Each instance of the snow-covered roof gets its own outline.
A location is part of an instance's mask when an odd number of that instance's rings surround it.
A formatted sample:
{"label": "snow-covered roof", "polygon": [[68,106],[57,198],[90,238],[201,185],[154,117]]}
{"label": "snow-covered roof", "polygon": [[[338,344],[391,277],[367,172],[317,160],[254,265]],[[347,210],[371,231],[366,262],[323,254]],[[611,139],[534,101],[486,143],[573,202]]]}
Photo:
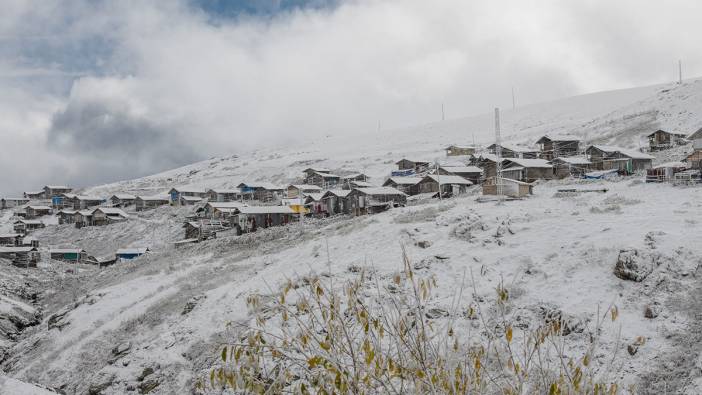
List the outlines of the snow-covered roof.
{"label": "snow-covered roof", "polygon": [[406,196],[406,194],[394,188],[390,187],[373,187],[371,188],[357,188],[353,190],[366,195],[397,195]]}
{"label": "snow-covered roof", "polygon": [[63,209],[59,211],[58,210],[57,214],[65,214],[72,215],[76,213],[78,211],[71,209]]}
{"label": "snow-covered roof", "polygon": [[17,247],[14,246],[10,247],[0,247],[0,253],[24,253],[28,252],[37,251],[38,250],[34,247],[28,246],[23,246]]}
{"label": "snow-covered roof", "polygon": [[567,163],[573,165],[588,165],[592,163],[586,158],[582,157],[557,157],[559,158],[555,158],[550,162],[560,162]]}
{"label": "snow-covered roof", "polygon": [[259,188],[267,190],[280,190],[284,188],[269,182],[253,182],[251,183],[241,183],[237,186],[240,188]]}
{"label": "snow-covered roof", "polygon": [[179,198],[185,201],[196,202],[202,201],[203,199],[203,198],[195,196],[182,196]]}
{"label": "snow-covered roof", "polygon": [[25,194],[30,195],[35,195],[42,194],[45,192],[42,190],[40,191],[30,191],[24,192]]}
{"label": "snow-covered roof", "polygon": [[128,216],[124,211],[118,208],[108,207],[99,207],[94,210],[93,213],[96,211],[100,211],[107,215],[118,215],[127,218]]}
{"label": "snow-covered roof", "polygon": [[57,249],[50,249],[50,254],[59,253],[65,254],[67,253],[71,253],[80,254],[85,252],[85,250],[78,248],[59,248]]}
{"label": "snow-covered roof", "polygon": [[[520,146],[508,144],[500,144],[501,148],[509,150],[515,152],[523,152],[521,153],[530,152],[534,152],[538,151],[537,149]],[[496,148],[496,144],[492,144],[487,148],[492,149]]]}
{"label": "snow-covered roof", "polygon": [[100,201],[104,200],[100,197],[96,196],[91,196],[77,195],[75,198],[75,199],[85,201]]}
{"label": "snow-covered roof", "polygon": [[452,148],[465,149],[474,149],[477,147],[470,145],[459,145],[453,144],[446,147],[445,150],[448,150]]}
{"label": "snow-covered roof", "polygon": [[342,176],[340,177],[343,179],[350,179],[360,177],[367,177],[365,174],[361,173],[352,173],[354,174],[350,174]]}
{"label": "snow-covered roof", "polygon": [[453,175],[439,175],[433,174],[431,175],[427,175],[424,179],[428,178],[441,184],[462,185],[472,185],[472,182],[462,177]]}
{"label": "snow-covered roof", "polygon": [[43,222],[39,220],[30,220],[23,219],[13,222],[16,223],[22,223],[28,225],[38,225],[43,224]]}
{"label": "snow-covered roof", "polygon": [[125,248],[119,249],[116,251],[116,255],[140,255],[144,254],[149,251],[147,247],[132,247],[130,248]]}
{"label": "snow-covered roof", "polygon": [[326,168],[320,167],[311,167],[304,170],[302,171],[305,172],[313,172],[324,173],[328,173],[332,170]]}
{"label": "snow-covered roof", "polygon": [[423,177],[391,177],[386,180],[385,184],[393,183],[397,185],[415,185],[421,181]]}
{"label": "snow-covered roof", "polygon": [[426,160],[421,160],[402,158],[404,159],[398,160],[400,161],[395,162],[395,164],[399,164],[403,161],[406,161],[419,164],[426,164],[431,163],[430,161]]}
{"label": "snow-covered roof", "polygon": [[76,214],[79,214],[83,216],[92,216],[94,211],[95,210],[79,210],[81,211],[77,211]]}
{"label": "snow-covered roof", "polygon": [[482,169],[476,166],[441,166],[440,168],[448,172],[455,173],[482,173]]}
{"label": "snow-covered roof", "polygon": [[587,150],[594,148],[601,151],[608,153],[619,153],[630,158],[635,159],[653,159],[656,157],[637,151],[623,148],[615,146],[599,145],[591,145]]}
{"label": "snow-covered roof", "polygon": [[310,199],[313,201],[320,201],[324,195],[324,193],[308,193],[306,199]]}
{"label": "snow-covered roof", "polygon": [[70,187],[63,185],[47,185],[49,186],[44,186],[44,188],[53,189],[71,189]]}
{"label": "snow-covered roof", "polygon": [[184,186],[182,187],[175,187],[170,190],[170,193],[174,191],[178,193],[205,193],[205,189],[203,188],[196,187],[190,186]]}
{"label": "snow-covered roof", "polygon": [[654,135],[659,132],[661,132],[672,135],[677,136],[681,136],[685,137],[686,135],[683,133],[670,132],[665,130],[660,129],[653,132],[646,136],[649,137],[650,137]]}
{"label": "snow-covered roof", "polygon": [[0,238],[13,238],[18,237],[23,235],[16,233],[3,233],[5,234],[0,234]]}
{"label": "snow-covered roof", "polygon": [[145,201],[168,201],[170,200],[169,196],[165,195],[157,195],[155,196],[137,196],[137,200],[138,199]]}
{"label": "snow-covered roof", "polygon": [[686,168],[687,166],[685,163],[677,161],[678,162],[668,162],[657,165],[653,167],[654,169],[663,168]]}
{"label": "snow-covered roof", "polygon": [[314,174],[319,176],[323,178],[340,178],[340,176],[329,173],[327,173],[315,171]]}
{"label": "snow-covered roof", "polygon": [[546,140],[555,141],[580,141],[583,139],[582,138],[578,136],[565,134],[549,135],[548,134],[541,137],[538,141],[537,139],[537,143],[541,143],[541,142]]}
{"label": "snow-covered roof", "polygon": [[322,191],[322,188],[316,185],[304,184],[293,184],[288,187],[288,188],[292,187],[296,189],[306,191],[304,190],[315,191]]}
{"label": "snow-covered roof", "polygon": [[247,205],[241,202],[209,202],[205,205],[208,206],[218,209],[231,208],[236,208],[241,207]]}
{"label": "snow-covered roof", "polygon": [[238,190],[224,189],[208,189],[207,192],[213,192],[219,194],[236,194],[240,192]]}
{"label": "snow-covered roof", "polygon": [[294,214],[295,212],[290,207],[286,206],[249,206],[245,207],[239,207],[238,211],[243,214]]}
{"label": "snow-covered roof", "polygon": [[324,192],[323,198],[325,198],[331,196],[339,197],[343,198],[347,196],[352,191],[350,190],[341,190],[337,189],[335,190],[330,190],[325,193]]}
{"label": "snow-covered roof", "polygon": [[702,139],[702,128],[700,128],[693,133],[688,136],[688,139],[693,140]]}
{"label": "snow-covered roof", "polygon": [[124,193],[117,193],[112,195],[112,197],[113,197],[120,200],[131,200],[136,199],[136,196],[130,194]]}
{"label": "snow-covered roof", "polygon": [[80,195],[73,193],[68,192],[61,194],[61,196],[67,199],[73,199],[78,197]]}
{"label": "snow-covered roof", "polygon": [[547,160],[541,159],[532,159],[510,158],[506,158],[505,161],[506,162],[516,163],[518,165],[527,168],[551,168],[552,166]]}
{"label": "snow-covered roof", "polygon": [[350,184],[355,186],[356,187],[373,187],[374,185],[368,182],[362,181],[350,181]]}
{"label": "snow-covered roof", "polygon": [[[504,183],[512,183],[522,185],[532,185],[532,184],[525,182],[517,180],[512,179],[510,178],[502,177],[501,179],[504,186]],[[492,181],[492,185],[496,185],[494,184],[495,180],[495,177],[491,177],[487,180],[491,180]]]}

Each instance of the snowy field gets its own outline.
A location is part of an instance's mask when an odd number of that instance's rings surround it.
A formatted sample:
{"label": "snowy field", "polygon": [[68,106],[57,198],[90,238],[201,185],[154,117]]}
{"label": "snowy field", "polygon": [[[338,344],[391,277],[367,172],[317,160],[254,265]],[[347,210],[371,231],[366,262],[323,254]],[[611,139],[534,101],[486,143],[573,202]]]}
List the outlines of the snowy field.
{"label": "snowy field", "polygon": [[[244,302],[250,293],[272,294],[288,280],[315,274],[336,282],[354,278],[359,267],[364,267],[386,286],[402,268],[402,248],[406,249],[414,267],[422,276],[434,276],[438,285],[430,301],[434,307],[451,312],[451,306],[493,305],[500,283],[510,291],[510,318],[525,330],[543,324],[542,310],[557,311],[577,328],[565,338],[570,356],[582,358],[595,325],[597,312],[616,305],[620,318],[603,326],[594,365],[613,380],[637,386],[638,393],[698,393],[702,382],[702,329],[700,291],[702,188],[643,183],[642,175],[603,181],[564,180],[537,183],[529,199],[494,203],[477,203],[478,187],[461,197],[440,201],[430,200],[372,216],[308,221],[239,237],[222,233],[215,239],[176,250],[171,243],[183,237],[181,226],[190,209],[165,207],[138,215],[123,223],[96,228],[75,229],[69,226],[51,226],[34,233],[45,246],[80,246],[96,256],[105,256],[118,247],[148,245],[154,252],[135,261],[101,269],[45,261],[28,274],[3,262],[4,295],[17,301],[0,300],[0,309],[42,314],[39,325],[28,325],[4,344],[2,368],[11,379],[0,378],[6,389],[34,383],[70,394],[189,393],[196,379],[207,375],[221,345],[236,339],[240,329],[230,323],[248,324],[253,319]],[[295,179],[303,168],[318,164],[336,171],[364,171],[380,184],[401,157],[443,160],[442,146],[451,143],[488,143],[492,132],[491,114],[401,130],[341,138],[334,137],[282,149],[267,148],[249,154],[209,160],[153,176],[91,188],[85,193],[106,195],[117,191],[156,194],[176,185],[234,186],[243,181],[270,181],[284,185]],[[595,94],[505,112],[503,122],[509,142],[532,143],[540,134],[566,132],[583,136],[588,142],[609,143],[638,148],[643,131],[659,127],[687,131],[702,121],[694,112],[702,102],[702,82],[690,81],[679,87],[661,86]],[[613,274],[622,250],[635,255],[642,274],[641,281],[625,280]],[[457,336],[478,336],[482,323],[457,315],[436,320],[455,319]],[[35,306],[24,305],[29,296],[8,287],[27,282],[37,294]],[[559,189],[607,189],[607,193],[558,193]],[[662,155],[659,161],[680,160],[684,149]],[[637,339],[646,339],[632,355],[627,348]],[[3,214],[0,226],[7,231],[9,216]],[[655,310],[654,318],[645,317],[645,310]]]}

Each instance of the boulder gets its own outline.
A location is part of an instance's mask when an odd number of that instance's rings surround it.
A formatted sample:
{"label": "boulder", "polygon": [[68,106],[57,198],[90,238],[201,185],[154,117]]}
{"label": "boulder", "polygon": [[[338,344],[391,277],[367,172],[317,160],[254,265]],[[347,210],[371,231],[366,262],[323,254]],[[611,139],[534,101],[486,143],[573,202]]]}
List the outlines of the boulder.
{"label": "boulder", "polygon": [[658,259],[654,255],[643,253],[636,249],[622,249],[619,253],[614,269],[614,274],[621,279],[630,281],[641,282],[649,275],[650,275],[658,264]]}
{"label": "boulder", "polygon": [[653,319],[658,317],[661,311],[661,309],[659,305],[655,304],[650,304],[645,306],[644,311],[644,317],[646,318]]}

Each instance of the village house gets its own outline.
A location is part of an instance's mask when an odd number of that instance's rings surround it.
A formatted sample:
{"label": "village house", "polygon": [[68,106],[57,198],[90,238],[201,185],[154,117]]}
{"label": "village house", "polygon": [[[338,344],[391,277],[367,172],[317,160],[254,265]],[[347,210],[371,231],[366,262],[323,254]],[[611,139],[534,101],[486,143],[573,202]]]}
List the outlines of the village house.
{"label": "village house", "polygon": [[646,170],[646,182],[657,182],[655,183],[664,182],[670,182],[674,181],[676,174],[688,170],[686,164],[682,162],[669,162],[660,164],[651,168]]}
{"label": "village house", "polygon": [[61,224],[71,224],[75,222],[75,215],[77,211],[78,210],[68,209],[62,209],[55,214],[58,218],[58,223]]}
{"label": "village house", "polygon": [[348,214],[350,210],[347,198],[351,191],[352,190],[329,190],[322,195],[322,200],[326,206],[326,212],[330,215]]}
{"label": "village house", "polygon": [[195,196],[180,196],[179,205],[182,206],[190,206],[195,205],[205,200],[204,198]]}
{"label": "village house", "polygon": [[25,219],[34,219],[43,216],[50,215],[52,212],[52,208],[47,206],[30,205],[25,208]]}
{"label": "village house", "polygon": [[409,160],[409,159],[404,158],[396,162],[398,169],[398,173],[393,172],[393,176],[397,175],[400,176],[406,175],[419,174],[424,173],[428,171],[431,164],[430,162],[426,161]]}
{"label": "village house", "polygon": [[73,193],[64,193],[60,195],[52,197],[51,202],[52,207],[56,209],[73,208],[74,204],[74,200],[79,196]]}
{"label": "village house", "polygon": [[3,198],[1,199],[0,200],[0,210],[8,209],[18,207],[23,205],[29,203],[29,199],[25,198]]}
{"label": "village house", "polygon": [[357,216],[381,212],[393,207],[405,205],[408,196],[403,192],[391,187],[375,187],[373,188],[361,188],[352,190],[347,196],[347,200],[349,204],[349,211]]}
{"label": "village house", "polygon": [[54,186],[43,186],[44,199],[50,200],[54,197],[58,197],[65,193],[70,193],[72,190],[72,188],[65,186],[59,186],[54,185]]}
{"label": "village house", "polygon": [[92,226],[102,226],[118,222],[126,221],[129,217],[124,211],[118,208],[112,207],[100,207],[95,209],[92,213]]}
{"label": "village house", "polygon": [[92,225],[93,210],[87,209],[89,210],[81,210],[77,211],[74,215],[74,222],[76,227],[79,228]]}
{"label": "village house", "polygon": [[337,175],[331,173],[326,169],[321,169],[324,171],[319,171],[312,168],[304,170],[305,175],[304,179],[304,183],[311,185],[316,185],[324,189],[328,188],[332,188],[340,183],[341,177]]}
{"label": "village house", "polygon": [[115,207],[124,207],[129,206],[135,204],[136,196],[130,194],[124,193],[119,193],[112,195],[109,199],[110,204]]}
{"label": "village house", "polygon": [[470,181],[474,184],[478,185],[481,181],[483,170],[476,166],[440,166],[438,170],[438,174],[443,175],[452,175],[459,176]]}
{"label": "village house", "polygon": [[260,228],[265,228],[285,225],[293,221],[296,213],[289,207],[285,206],[245,206],[237,209],[237,213],[231,219],[232,225],[236,227],[239,234],[253,232]]}
{"label": "village house", "polygon": [[31,200],[43,200],[45,195],[45,193],[42,189],[41,191],[34,191],[24,192],[23,194],[24,198]]}
{"label": "village house", "polygon": [[325,203],[322,199],[325,193],[311,193],[306,196],[304,201],[304,205],[308,208],[310,214],[316,217],[324,217],[328,216],[327,208]]}
{"label": "village house", "polygon": [[232,202],[238,200],[240,196],[239,190],[227,189],[207,189],[207,198],[209,202]]}
{"label": "village house", "polygon": [[650,151],[656,151],[669,149],[679,145],[683,145],[687,143],[686,135],[681,133],[675,133],[662,130],[660,129],[648,135]]}
{"label": "village house", "polygon": [[50,259],[64,262],[69,263],[81,263],[87,261],[88,255],[86,251],[82,249],[78,248],[58,248],[49,250]]}
{"label": "village house", "polygon": [[22,239],[22,241],[21,245],[24,246],[29,246],[37,248],[39,248],[39,240],[34,237],[30,236],[27,236]]}
{"label": "village house", "polygon": [[310,193],[321,193],[323,189],[316,185],[302,184],[294,184],[288,186],[286,190],[286,194],[287,198],[296,198],[300,196],[305,196]]}
{"label": "village house", "polygon": [[142,256],[146,254],[150,251],[147,247],[133,247],[131,248],[124,248],[116,250],[115,257],[116,261],[126,261],[135,259]]}
{"label": "village house", "polygon": [[554,177],[552,165],[547,161],[543,159],[531,159],[511,158],[503,160],[503,177],[509,178],[529,183],[539,179],[553,179]]}
{"label": "village house", "polygon": [[366,174],[360,173],[351,173],[353,174],[349,174],[342,176],[341,177],[341,182],[344,183],[350,182],[352,181],[367,182],[369,178]]}
{"label": "village house", "polygon": [[585,150],[592,164],[592,168],[596,170],[616,170],[623,174],[631,174],[637,171],[651,169],[654,157],[640,152],[612,146],[596,145],[591,145]]}
{"label": "village house", "polygon": [[239,207],[245,206],[245,204],[241,202],[207,202],[201,210],[200,216],[204,218],[217,219],[225,219],[232,215],[236,213],[236,209]]}
{"label": "village house", "polygon": [[700,149],[696,149],[684,159],[684,162],[686,162],[689,168],[692,169],[698,170],[702,170],[702,148]]}
{"label": "village house", "polygon": [[223,222],[219,220],[205,219],[195,221],[189,221],[185,223],[183,227],[185,230],[185,240],[192,240],[201,241],[216,238],[218,232],[230,229],[225,226]]}
{"label": "village house", "polygon": [[566,135],[561,135],[553,136],[545,135],[535,142],[540,146],[540,159],[551,160],[560,157],[566,157],[578,155],[579,151],[580,138],[576,136]]}
{"label": "village house", "polygon": [[11,260],[13,265],[20,267],[36,267],[38,262],[41,260],[41,255],[36,247],[26,246],[14,246],[12,247],[0,247],[0,258],[3,258]]}
{"label": "village house", "polygon": [[570,177],[583,177],[585,173],[589,172],[591,167],[591,163],[587,158],[581,157],[559,157],[551,160],[550,163],[553,167],[553,171],[554,177],[560,179]]}
{"label": "village house", "polygon": [[135,209],[137,212],[155,208],[161,206],[169,204],[170,200],[168,196],[138,196],[135,200]]}
{"label": "village house", "polygon": [[447,157],[454,156],[467,156],[474,155],[476,151],[476,148],[472,146],[465,146],[451,145],[445,148],[446,154]]}
{"label": "village house", "polygon": [[95,196],[90,196],[76,195],[72,200],[72,208],[75,210],[82,210],[90,208],[99,206],[105,202],[103,198]]}
{"label": "village house", "polygon": [[177,205],[181,203],[181,197],[185,196],[202,198],[200,199],[206,198],[206,192],[203,188],[189,187],[179,187],[170,189],[168,193],[170,200],[170,204]]}
{"label": "village house", "polygon": [[410,196],[416,195],[420,193],[419,187],[419,183],[422,179],[422,177],[390,177],[381,185],[384,187],[388,187],[396,189]]}
{"label": "village house", "polygon": [[[537,159],[540,151],[524,147],[513,145],[501,144],[500,147],[501,147],[500,156],[502,158],[512,158],[533,159]],[[496,144],[492,144],[486,148],[490,154],[496,155],[496,151],[498,146]]]}
{"label": "village house", "polygon": [[482,178],[485,179],[496,176],[496,168],[497,162],[496,155],[486,153],[482,153],[482,154],[478,156],[473,158],[472,164],[482,169]]}
{"label": "village house", "polygon": [[350,189],[363,188],[374,187],[375,185],[365,181],[350,181],[346,183],[345,182],[341,189],[352,190]]}
{"label": "village house", "polygon": [[420,193],[438,193],[441,189],[441,196],[453,196],[465,193],[468,187],[474,183],[462,177],[454,175],[440,175],[432,174],[424,177],[418,184]]}
{"label": "village house", "polygon": [[281,199],[281,205],[286,206],[292,209],[294,213],[299,214],[301,213],[305,215],[309,214],[310,210],[305,206],[305,197],[299,197],[295,198],[285,198]]}
{"label": "village house", "polygon": [[284,188],[278,186],[267,182],[255,182],[253,183],[242,183],[237,186],[238,187],[243,200],[256,200],[260,202],[269,202],[276,201],[282,197]]}
{"label": "village house", "polygon": [[525,182],[507,178],[500,178],[498,183],[497,181],[497,177],[491,177],[486,179],[482,186],[483,195],[498,195],[498,191],[503,196],[518,198],[524,197],[533,194],[533,185]]}
{"label": "village house", "polygon": [[27,235],[31,231],[45,227],[45,225],[42,221],[38,220],[25,219],[21,219],[14,222],[13,227],[15,233],[19,233],[23,235]]}
{"label": "village house", "polygon": [[23,241],[24,236],[19,233],[5,233],[0,235],[0,246],[21,246]]}

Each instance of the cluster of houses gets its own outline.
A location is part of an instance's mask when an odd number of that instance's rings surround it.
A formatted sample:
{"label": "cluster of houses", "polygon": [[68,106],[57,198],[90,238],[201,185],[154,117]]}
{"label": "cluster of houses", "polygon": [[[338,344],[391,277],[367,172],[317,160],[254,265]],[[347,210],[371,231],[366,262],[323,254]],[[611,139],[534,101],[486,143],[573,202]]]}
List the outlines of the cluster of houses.
{"label": "cluster of houses", "polygon": [[[531,148],[507,144],[492,144],[480,153],[472,146],[452,145],[444,149],[451,163],[438,164],[433,161],[404,158],[396,162],[397,168],[380,184],[371,183],[365,174],[354,172],[338,175],[326,168],[312,167],[305,169],[299,183],[282,186],[266,182],[244,182],[232,188],[173,187],[165,195],[139,196],[120,192],[107,198],[75,194],[68,186],[45,186],[41,191],[25,192],[23,198],[0,199],[0,209],[14,209],[18,218],[14,223],[14,234],[0,235],[0,257],[11,256],[22,264],[38,261],[38,245],[26,242],[28,233],[45,225],[40,219],[55,214],[58,224],[73,224],[77,227],[106,225],[129,220],[126,210],[141,211],[166,205],[195,207],[194,213],[183,225],[185,236],[176,246],[213,238],[220,232],[232,230],[238,234],[254,232],[259,229],[285,225],[309,217],[373,214],[406,204],[410,200],[426,197],[447,198],[467,192],[471,186],[482,185],[482,194],[521,197],[532,194],[534,181],[571,177],[600,178],[610,174],[626,175],[647,171],[647,181],[662,181],[676,179],[699,181],[702,162],[702,128],[690,136],[659,130],[649,134],[649,151],[658,151],[693,142],[693,152],[682,162],[653,166],[654,156],[635,150],[603,145],[583,145],[579,137],[566,135],[544,135],[535,142],[539,147]],[[78,249],[55,249],[50,251],[52,259],[70,262],[96,262],[85,251]],[[146,253],[146,248],[117,251],[115,260],[130,259]]]}

